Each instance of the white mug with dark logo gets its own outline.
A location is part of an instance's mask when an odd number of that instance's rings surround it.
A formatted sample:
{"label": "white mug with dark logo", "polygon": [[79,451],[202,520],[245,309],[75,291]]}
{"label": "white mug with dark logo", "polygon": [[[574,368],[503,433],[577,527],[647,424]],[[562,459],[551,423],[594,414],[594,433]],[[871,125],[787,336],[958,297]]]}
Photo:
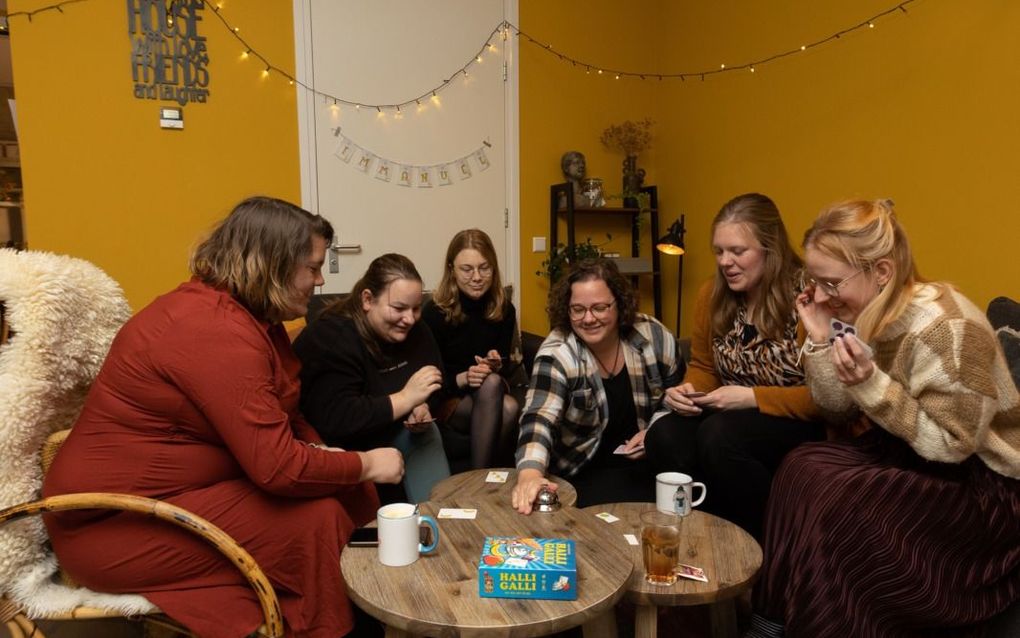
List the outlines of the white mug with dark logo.
{"label": "white mug with dark logo", "polygon": [[[695,482],[691,476],[677,472],[664,472],[656,475],[656,507],[659,511],[677,514],[683,516],[689,514],[692,508],[702,503],[707,493],[705,485],[700,482]],[[696,487],[701,489],[701,494],[697,500],[693,500],[693,491]]]}
{"label": "white mug with dark logo", "polygon": [[[439,540],[439,530],[436,522],[432,517],[419,515],[417,505],[405,503],[393,503],[381,507],[377,512],[377,522],[379,542],[378,554],[381,564],[389,566],[404,566],[412,564],[417,560],[420,553],[429,553],[437,547]],[[431,543],[426,546],[421,543],[420,527],[423,523],[431,528],[432,536]]]}

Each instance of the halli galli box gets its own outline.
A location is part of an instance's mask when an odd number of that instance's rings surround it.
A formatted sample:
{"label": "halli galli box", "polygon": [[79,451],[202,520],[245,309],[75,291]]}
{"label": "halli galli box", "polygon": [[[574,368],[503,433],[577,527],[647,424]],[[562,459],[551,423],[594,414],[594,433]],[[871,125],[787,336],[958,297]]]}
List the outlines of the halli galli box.
{"label": "halli galli box", "polygon": [[486,537],[478,569],[479,591],[480,597],[576,600],[577,596],[576,557],[574,540],[513,537]]}

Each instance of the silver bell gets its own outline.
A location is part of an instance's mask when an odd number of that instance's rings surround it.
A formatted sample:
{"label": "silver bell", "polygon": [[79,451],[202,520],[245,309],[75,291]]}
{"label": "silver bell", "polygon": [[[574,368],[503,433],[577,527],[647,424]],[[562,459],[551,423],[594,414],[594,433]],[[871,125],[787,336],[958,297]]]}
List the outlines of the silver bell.
{"label": "silver bell", "polygon": [[558,511],[561,507],[558,496],[555,492],[550,490],[543,486],[539,492],[534,503],[534,510],[541,512],[549,512]]}

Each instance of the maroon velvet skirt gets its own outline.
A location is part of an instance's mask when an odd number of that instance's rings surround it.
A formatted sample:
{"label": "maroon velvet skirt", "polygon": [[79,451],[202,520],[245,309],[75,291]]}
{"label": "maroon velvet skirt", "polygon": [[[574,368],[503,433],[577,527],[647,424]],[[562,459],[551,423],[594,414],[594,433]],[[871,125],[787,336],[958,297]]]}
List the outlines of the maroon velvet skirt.
{"label": "maroon velvet skirt", "polygon": [[773,482],[766,523],[763,573],[753,596],[757,613],[785,625],[787,637],[838,636],[900,638],[979,636],[982,623],[1006,608],[1020,596],[1020,482],[992,472],[975,456],[960,464],[935,463],[922,459],[903,441],[877,428],[851,441],[806,444],[789,453]]}

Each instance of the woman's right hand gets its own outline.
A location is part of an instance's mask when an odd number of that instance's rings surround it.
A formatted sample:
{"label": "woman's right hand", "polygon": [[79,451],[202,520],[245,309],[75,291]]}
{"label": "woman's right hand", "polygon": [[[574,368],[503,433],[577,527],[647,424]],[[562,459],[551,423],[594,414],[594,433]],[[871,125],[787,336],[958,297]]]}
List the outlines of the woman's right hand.
{"label": "woman's right hand", "polygon": [[809,286],[795,298],[795,306],[808,337],[814,344],[824,344],[828,338],[830,328],[831,314],[826,306],[814,302],[814,287]]}
{"label": "woman's right hand", "polygon": [[385,448],[377,448],[367,451],[357,452],[362,462],[362,471],[360,480],[378,483],[386,483],[393,484],[398,483],[402,480],[404,473],[404,462],[402,454],[396,448],[389,447]]}
{"label": "woman's right hand", "polygon": [[442,387],[442,372],[435,366],[429,365],[421,368],[410,377],[401,392],[405,397],[411,406],[416,406],[426,402],[431,394]]}
{"label": "woman's right hand", "polygon": [[465,381],[467,387],[476,388],[480,387],[485,380],[493,371],[488,362],[481,357],[475,356],[476,364],[469,367],[465,373]]}
{"label": "woman's right hand", "polygon": [[557,488],[557,484],[546,479],[543,472],[535,469],[523,469],[518,474],[517,482],[512,491],[511,505],[520,513],[526,515],[531,513],[533,504],[537,497],[540,490],[544,487],[550,491],[555,492]]}
{"label": "woman's right hand", "polygon": [[664,406],[683,416],[692,416],[701,414],[702,409],[690,398],[687,395],[696,391],[693,385],[689,382],[666,389],[663,401]]}

